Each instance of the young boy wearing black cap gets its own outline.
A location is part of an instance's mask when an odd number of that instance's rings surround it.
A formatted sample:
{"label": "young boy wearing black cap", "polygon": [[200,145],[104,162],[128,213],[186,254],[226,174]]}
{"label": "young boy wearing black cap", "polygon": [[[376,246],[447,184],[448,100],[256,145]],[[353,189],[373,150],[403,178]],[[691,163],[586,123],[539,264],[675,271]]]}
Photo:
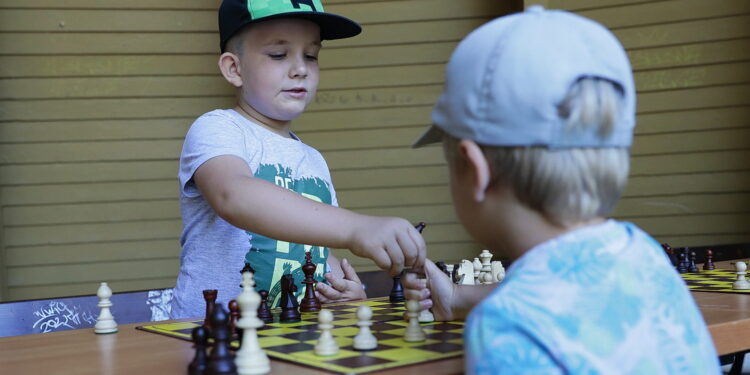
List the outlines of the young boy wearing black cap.
{"label": "young boy wearing black cap", "polygon": [[317,267],[315,276],[318,281],[328,280],[330,286],[318,282],[319,298],[323,301],[365,297],[360,281],[346,260],[338,261],[326,247],[348,248],[356,255],[373,259],[377,265],[394,273],[406,266],[421,266],[425,256],[424,240],[414,227],[405,219],[361,215],[339,208],[327,165],[319,152],[301,142],[291,130],[291,121],[301,114],[313,99],[318,86],[319,70],[317,60],[322,40],[352,37],[360,32],[360,26],[350,19],[324,12],[320,0],[295,1],[277,0],[224,0],[219,11],[220,47],[219,67],[225,79],[236,88],[237,105],[234,109],[212,111],[199,117],[188,130],[180,159],[181,208],[183,223],[181,264],[172,305],[171,318],[203,316],[205,307],[201,290],[219,289],[218,303],[225,303],[239,294],[240,270],[244,262],[249,262],[255,271],[256,290],[269,290],[269,301],[276,306],[280,297],[280,279],[283,274],[293,273],[299,295],[303,292],[301,267],[308,251]]}
{"label": "young boy wearing black cap", "polygon": [[627,179],[635,115],[635,90],[627,55],[618,41],[606,28],[590,20],[564,11],[546,11],[537,5],[522,13],[501,17],[475,30],[460,43],[447,64],[445,89],[433,109],[433,125],[414,146],[442,140],[449,171],[453,201],[459,219],[473,237],[495,253],[514,260],[501,284],[455,285],[429,260],[424,263],[429,283],[408,274],[402,281],[408,298],[420,300],[421,308],[432,308],[437,320],[467,319],[464,333],[466,374],[719,374],[718,358],[706,326],[685,285],[655,240],[632,224],[605,218],[615,207]]}

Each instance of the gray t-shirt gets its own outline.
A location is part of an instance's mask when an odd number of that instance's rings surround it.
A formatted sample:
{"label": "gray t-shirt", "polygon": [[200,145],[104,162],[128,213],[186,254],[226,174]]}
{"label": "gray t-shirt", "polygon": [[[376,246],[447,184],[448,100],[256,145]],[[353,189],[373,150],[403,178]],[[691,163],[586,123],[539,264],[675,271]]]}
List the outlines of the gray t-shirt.
{"label": "gray t-shirt", "polygon": [[176,284],[170,317],[174,319],[200,317],[205,315],[204,289],[218,289],[217,303],[225,304],[240,293],[241,270],[247,260],[255,270],[256,290],[269,290],[269,302],[276,306],[280,299],[279,280],[284,273],[294,274],[298,297],[305,291],[301,283],[303,276],[300,267],[304,262],[305,251],[310,251],[317,266],[316,279],[322,281],[329,249],[325,248],[279,241],[235,227],[218,216],[204,199],[193,180],[194,173],[206,160],[223,155],[233,155],[245,160],[254,176],[271,182],[319,202],[338,205],[326,162],[318,151],[303,143],[292,134],[292,138],[286,138],[250,121],[233,110],[215,110],[201,116],[193,123],[186,136],[181,155],[179,173],[181,214],[184,226],[180,241],[182,248],[180,269]]}

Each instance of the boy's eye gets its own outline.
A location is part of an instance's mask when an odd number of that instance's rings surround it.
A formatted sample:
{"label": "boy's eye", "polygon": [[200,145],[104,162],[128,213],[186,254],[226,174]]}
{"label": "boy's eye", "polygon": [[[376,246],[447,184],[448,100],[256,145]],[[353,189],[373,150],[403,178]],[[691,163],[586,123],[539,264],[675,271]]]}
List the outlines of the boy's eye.
{"label": "boy's eye", "polygon": [[271,53],[267,55],[274,60],[279,60],[284,58],[287,55],[283,53]]}
{"label": "boy's eye", "polygon": [[306,58],[309,60],[317,61],[318,60],[318,56],[316,55],[312,55],[308,54],[307,56],[306,54]]}

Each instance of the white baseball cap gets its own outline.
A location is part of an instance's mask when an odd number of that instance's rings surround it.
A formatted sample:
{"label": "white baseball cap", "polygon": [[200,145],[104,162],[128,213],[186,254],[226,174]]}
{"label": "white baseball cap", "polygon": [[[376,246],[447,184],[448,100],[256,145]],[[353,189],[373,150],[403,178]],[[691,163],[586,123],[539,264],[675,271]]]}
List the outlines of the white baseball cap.
{"label": "white baseball cap", "polygon": [[[546,10],[540,6],[531,6],[526,11],[498,18],[474,30],[457,47],[447,64],[444,90],[435,105],[432,114],[433,125],[414,143],[413,148],[440,141],[442,137],[440,130],[458,139],[470,139],[480,144],[491,146],[545,146],[550,148],[627,147],[631,146],[635,121],[635,92],[632,72],[626,52],[613,34],[603,26],[587,18],[559,10]],[[558,107],[574,83],[585,77],[602,78],[615,83],[623,92],[623,107],[609,136],[602,139],[597,130],[589,128],[571,129],[565,126],[567,119],[560,117]]]}

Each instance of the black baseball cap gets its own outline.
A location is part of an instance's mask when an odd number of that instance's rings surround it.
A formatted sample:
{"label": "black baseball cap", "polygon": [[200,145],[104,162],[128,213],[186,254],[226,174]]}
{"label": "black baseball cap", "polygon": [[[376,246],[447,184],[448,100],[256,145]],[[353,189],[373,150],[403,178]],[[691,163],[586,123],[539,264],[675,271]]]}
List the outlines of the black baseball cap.
{"label": "black baseball cap", "polygon": [[356,36],[361,32],[361,26],[354,21],[342,16],[324,12],[321,0],[223,0],[219,10],[219,20],[220,42],[221,52],[225,51],[227,41],[242,28],[249,24],[265,20],[280,18],[298,18],[310,20],[320,26],[321,34],[321,39],[326,40],[341,39]]}

